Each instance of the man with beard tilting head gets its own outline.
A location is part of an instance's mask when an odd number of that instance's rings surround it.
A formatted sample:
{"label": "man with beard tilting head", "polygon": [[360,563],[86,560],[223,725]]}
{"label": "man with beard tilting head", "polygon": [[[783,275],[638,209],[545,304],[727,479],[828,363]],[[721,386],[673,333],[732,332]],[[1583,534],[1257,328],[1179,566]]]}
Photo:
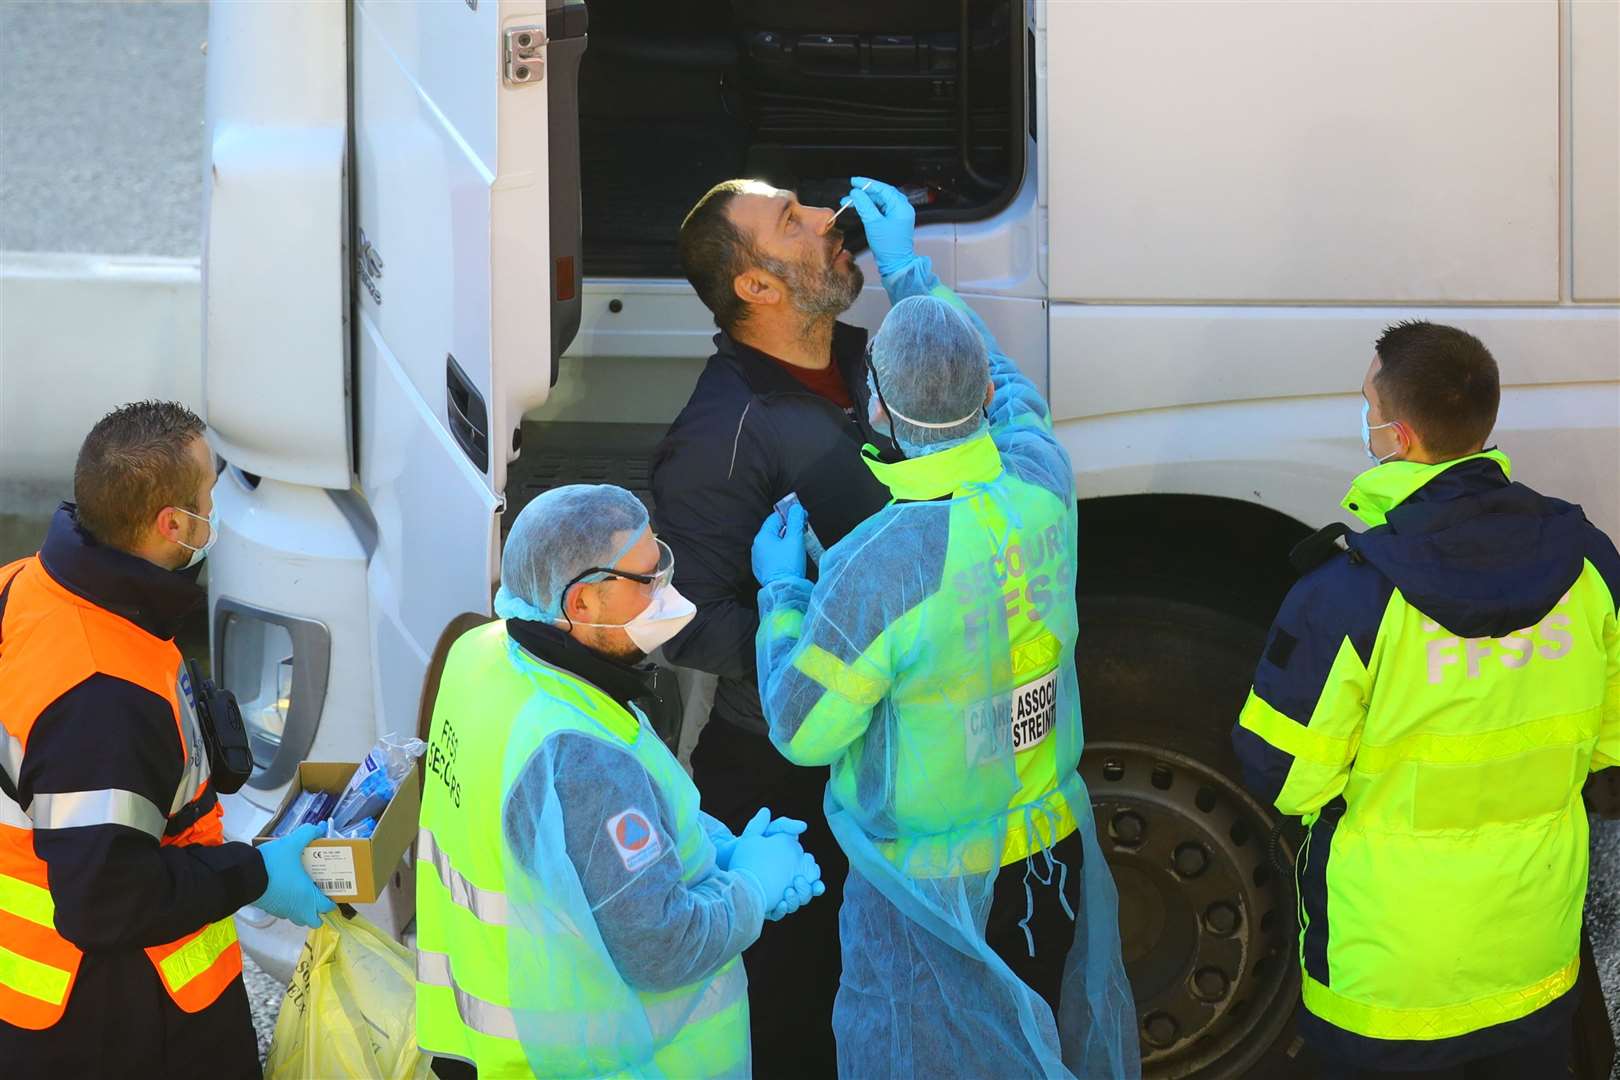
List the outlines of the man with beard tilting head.
{"label": "man with beard tilting head", "polygon": [[[768,739],[754,673],[758,585],[750,568],[750,547],[760,522],[778,500],[794,492],[815,523],[817,539],[829,547],[886,504],[890,495],[861,461],[863,443],[891,449],[890,440],[870,429],[864,362],[867,331],[837,321],[858,296],[865,282],[836,225],[836,209],[804,206],[792,193],[756,180],[730,180],[717,185],[698,202],[681,226],[679,248],[684,272],[719,326],[713,355],[655,457],[653,472],[656,529],[676,554],[676,585],[698,607],[693,623],[663,648],[668,661],[719,676],[711,718],[692,757],[693,774],[709,813],[740,828],[758,806],[811,823],[801,840],[822,866],[829,896],[800,915],[791,928],[771,924],[747,954],[756,1074],[764,1076],[832,1076],[836,1068],[830,1017],[840,969],[836,919],[847,862],[827,827],[822,805],[828,770],[792,767]],[[853,188],[892,191],[888,186],[856,176]]]}

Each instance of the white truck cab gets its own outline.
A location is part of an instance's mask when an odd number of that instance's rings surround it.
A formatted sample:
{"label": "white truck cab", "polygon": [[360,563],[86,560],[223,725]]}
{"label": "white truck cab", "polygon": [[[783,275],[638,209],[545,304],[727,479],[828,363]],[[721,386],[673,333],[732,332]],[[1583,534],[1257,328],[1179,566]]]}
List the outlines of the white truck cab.
{"label": "white truck cab", "polygon": [[[1088,748],[1083,766],[1122,897],[1122,926],[1148,1076],[1286,1076],[1296,976],[1292,883],[1272,817],[1239,786],[1228,738],[1270,618],[1290,582],[1289,547],[1328,520],[1363,459],[1357,424],[1360,381],[1382,327],[1403,318],[1442,320],[1475,331],[1499,358],[1505,383],[1497,439],[1528,483],[1577,502],[1610,534],[1620,533],[1620,16],[1614,4],[1162,4],[968,0],[546,0],[297,0],[213,6],[208,55],[205,412],[225,471],[215,492],[223,528],[209,565],[215,676],[238,696],[254,740],[255,778],[225,803],[227,832],[244,839],[264,825],[300,760],[358,760],[381,733],[415,731],[424,672],[439,636],[458,613],[490,611],[504,528],[535,493],[569,481],[617,482],[651,500],[647,459],[710,354],[713,324],[675,264],[675,230],[688,207],[716,180],[758,175],[828,206],[856,172],[901,184],[919,206],[917,245],[1048,394],[1080,491],[1081,674]],[[267,969],[286,977],[303,931],[245,909],[243,943]],[[414,914],[410,871],[366,915],[404,935]],[[869,287],[846,319],[875,329],[887,307],[869,256],[862,257]],[[669,738],[688,746],[702,717],[697,709]]]}

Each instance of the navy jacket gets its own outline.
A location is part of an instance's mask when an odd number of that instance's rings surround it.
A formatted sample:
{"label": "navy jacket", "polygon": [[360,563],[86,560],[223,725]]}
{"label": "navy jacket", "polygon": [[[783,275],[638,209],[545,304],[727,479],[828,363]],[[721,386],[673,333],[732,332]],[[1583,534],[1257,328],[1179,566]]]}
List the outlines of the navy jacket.
{"label": "navy jacket", "polygon": [[[1374,1037],[1329,1022],[1311,1010],[1313,984],[1324,1016],[1334,1015],[1328,995],[1342,976],[1359,989],[1383,984],[1363,971],[1335,968],[1329,942],[1353,942],[1355,962],[1396,980],[1465,962],[1423,953],[1429,942],[1409,940],[1408,928],[1422,923],[1381,898],[1424,880],[1421,872],[1381,883],[1356,877],[1342,867],[1364,867],[1377,833],[1404,819],[1392,800],[1413,799],[1412,826],[1436,854],[1492,821],[1515,819],[1512,799],[1534,799],[1539,779],[1490,805],[1443,807],[1431,800],[1439,786],[1404,787],[1401,759],[1391,754],[1390,718],[1455,703],[1449,715],[1475,716],[1468,697],[1474,670],[1526,670],[1525,679],[1545,678],[1545,659],[1527,668],[1532,647],[1539,658],[1560,653],[1559,638],[1534,644],[1522,629],[1569,616],[1550,616],[1580,580],[1607,606],[1620,597],[1620,556],[1608,538],[1588,522],[1579,507],[1510,482],[1497,460],[1480,456],[1446,468],[1384,512],[1384,523],[1349,539],[1295,585],[1274,622],[1233,742],[1248,785],[1261,799],[1310,823],[1310,842],[1300,861],[1301,958],[1308,985],[1301,1029],[1322,1053],[1365,1069],[1434,1070],[1542,1040],[1567,1029],[1577,993],[1573,987],[1527,1013],[1442,1037]],[[1458,892],[1459,919],[1500,908],[1503,927],[1524,916],[1504,896],[1528,887],[1553,889],[1544,873],[1527,881],[1504,875],[1499,894]],[[1605,710],[1591,768],[1614,764],[1616,719]],[[1384,681],[1403,657],[1416,647],[1419,662],[1414,683]],[[1563,893],[1537,928],[1563,926],[1559,905],[1580,900]],[[1527,705],[1546,699],[1546,684],[1520,683]],[[1408,639],[1416,626],[1402,612],[1416,612],[1424,633],[1451,637]],[[1410,848],[1383,849],[1385,874]],[[1378,960],[1367,942],[1372,928],[1388,955]],[[1334,865],[1347,836],[1353,845],[1336,877]],[[1562,818],[1551,813],[1544,827],[1553,837]],[[1605,696],[1601,682],[1591,690],[1595,701]],[[1600,613],[1612,628],[1615,611]]]}
{"label": "navy jacket", "polygon": [[[118,823],[32,831],[35,851],[47,865],[55,927],[85,953],[62,1020],[42,1033],[0,1025],[0,1072],[21,1076],[258,1076],[257,1048],[245,990],[240,976],[208,1009],[187,1014],[169,998],[143,948],[177,939],[252,902],[266,891],[267,879],[261,855],[247,843],[160,845],[156,837]],[[181,776],[182,746],[169,702],[130,682],[99,672],[70,689],[43,711],[33,726],[21,775],[13,778],[24,804],[40,793],[119,789],[136,793],[157,807],[169,808]],[[65,589],[124,618],[145,634],[172,640],[186,618],[206,602],[198,570],[172,572],[99,543],[79,526],[71,503],[57,511],[38,557],[45,572]],[[211,788],[194,805],[201,814],[213,810],[217,798]]]}
{"label": "navy jacket", "polygon": [[752,539],[778,500],[796,491],[819,541],[828,548],[888,502],[889,494],[862,462],[859,448],[868,441],[887,449],[889,441],[874,434],[867,421],[868,399],[864,362],[867,331],[841,323],[835,326],[832,351],[855,405],[849,412],[807,389],[769,358],[722,332],[714,337],[716,348],[687,403],[655,453],[652,476],[655,530],[675,553],[675,586],[699,608],[693,622],[662,650],[671,662],[720,676],[712,714],[755,734],[767,733],[754,675],[758,585],[751,570]]}
{"label": "navy jacket", "polygon": [[[1587,520],[1580,506],[1539,494],[1523,484],[1510,482],[1495,462],[1483,459],[1456,465],[1422,487],[1387,514],[1387,524],[1347,537],[1348,549],[1307,572],[1288,594],[1271,630],[1255,680],[1256,690],[1284,712],[1309,718],[1338,646],[1338,638],[1295,632],[1311,622],[1312,612],[1329,610],[1365,659],[1369,658],[1390,594],[1398,587],[1406,600],[1460,638],[1495,637],[1536,623],[1550,611],[1590,559],[1620,600],[1620,559],[1611,540]],[[1277,799],[1293,757],[1237,727],[1232,735],[1247,786],[1269,806]]]}

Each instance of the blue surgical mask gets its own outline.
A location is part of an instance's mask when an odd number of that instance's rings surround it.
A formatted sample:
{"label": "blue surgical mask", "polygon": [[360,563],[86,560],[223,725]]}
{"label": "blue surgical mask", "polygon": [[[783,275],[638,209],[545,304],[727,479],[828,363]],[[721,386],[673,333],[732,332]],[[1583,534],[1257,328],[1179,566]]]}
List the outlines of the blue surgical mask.
{"label": "blue surgical mask", "polygon": [[206,521],[209,528],[209,536],[203,545],[196,548],[177,539],[176,543],[192,552],[188,561],[182,569],[190,569],[202,562],[218,539],[218,507],[212,508],[207,518],[180,507],[173,507],[178,511],[198,520]]}
{"label": "blue surgical mask", "polygon": [[1370,444],[1371,431],[1393,426],[1395,422],[1391,422],[1369,427],[1370,403],[1364,398],[1361,413],[1361,433],[1364,449],[1368,457],[1378,464],[1385,463],[1400,454],[1400,448],[1381,458],[1374,454]]}

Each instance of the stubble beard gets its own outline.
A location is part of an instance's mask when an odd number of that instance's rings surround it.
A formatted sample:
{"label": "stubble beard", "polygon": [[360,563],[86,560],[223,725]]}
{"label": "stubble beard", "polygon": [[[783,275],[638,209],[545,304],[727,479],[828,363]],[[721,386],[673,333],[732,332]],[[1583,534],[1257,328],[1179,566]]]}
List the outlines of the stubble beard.
{"label": "stubble beard", "polygon": [[634,666],[644,660],[646,655],[637,648],[621,628],[595,628],[589,646],[597,653],[627,666]]}
{"label": "stubble beard", "polygon": [[846,268],[840,267],[835,258],[824,267],[810,266],[807,261],[768,267],[785,281],[791,291],[790,303],[803,320],[805,332],[833,321],[853,305],[864,286],[864,274],[853,262]]}

